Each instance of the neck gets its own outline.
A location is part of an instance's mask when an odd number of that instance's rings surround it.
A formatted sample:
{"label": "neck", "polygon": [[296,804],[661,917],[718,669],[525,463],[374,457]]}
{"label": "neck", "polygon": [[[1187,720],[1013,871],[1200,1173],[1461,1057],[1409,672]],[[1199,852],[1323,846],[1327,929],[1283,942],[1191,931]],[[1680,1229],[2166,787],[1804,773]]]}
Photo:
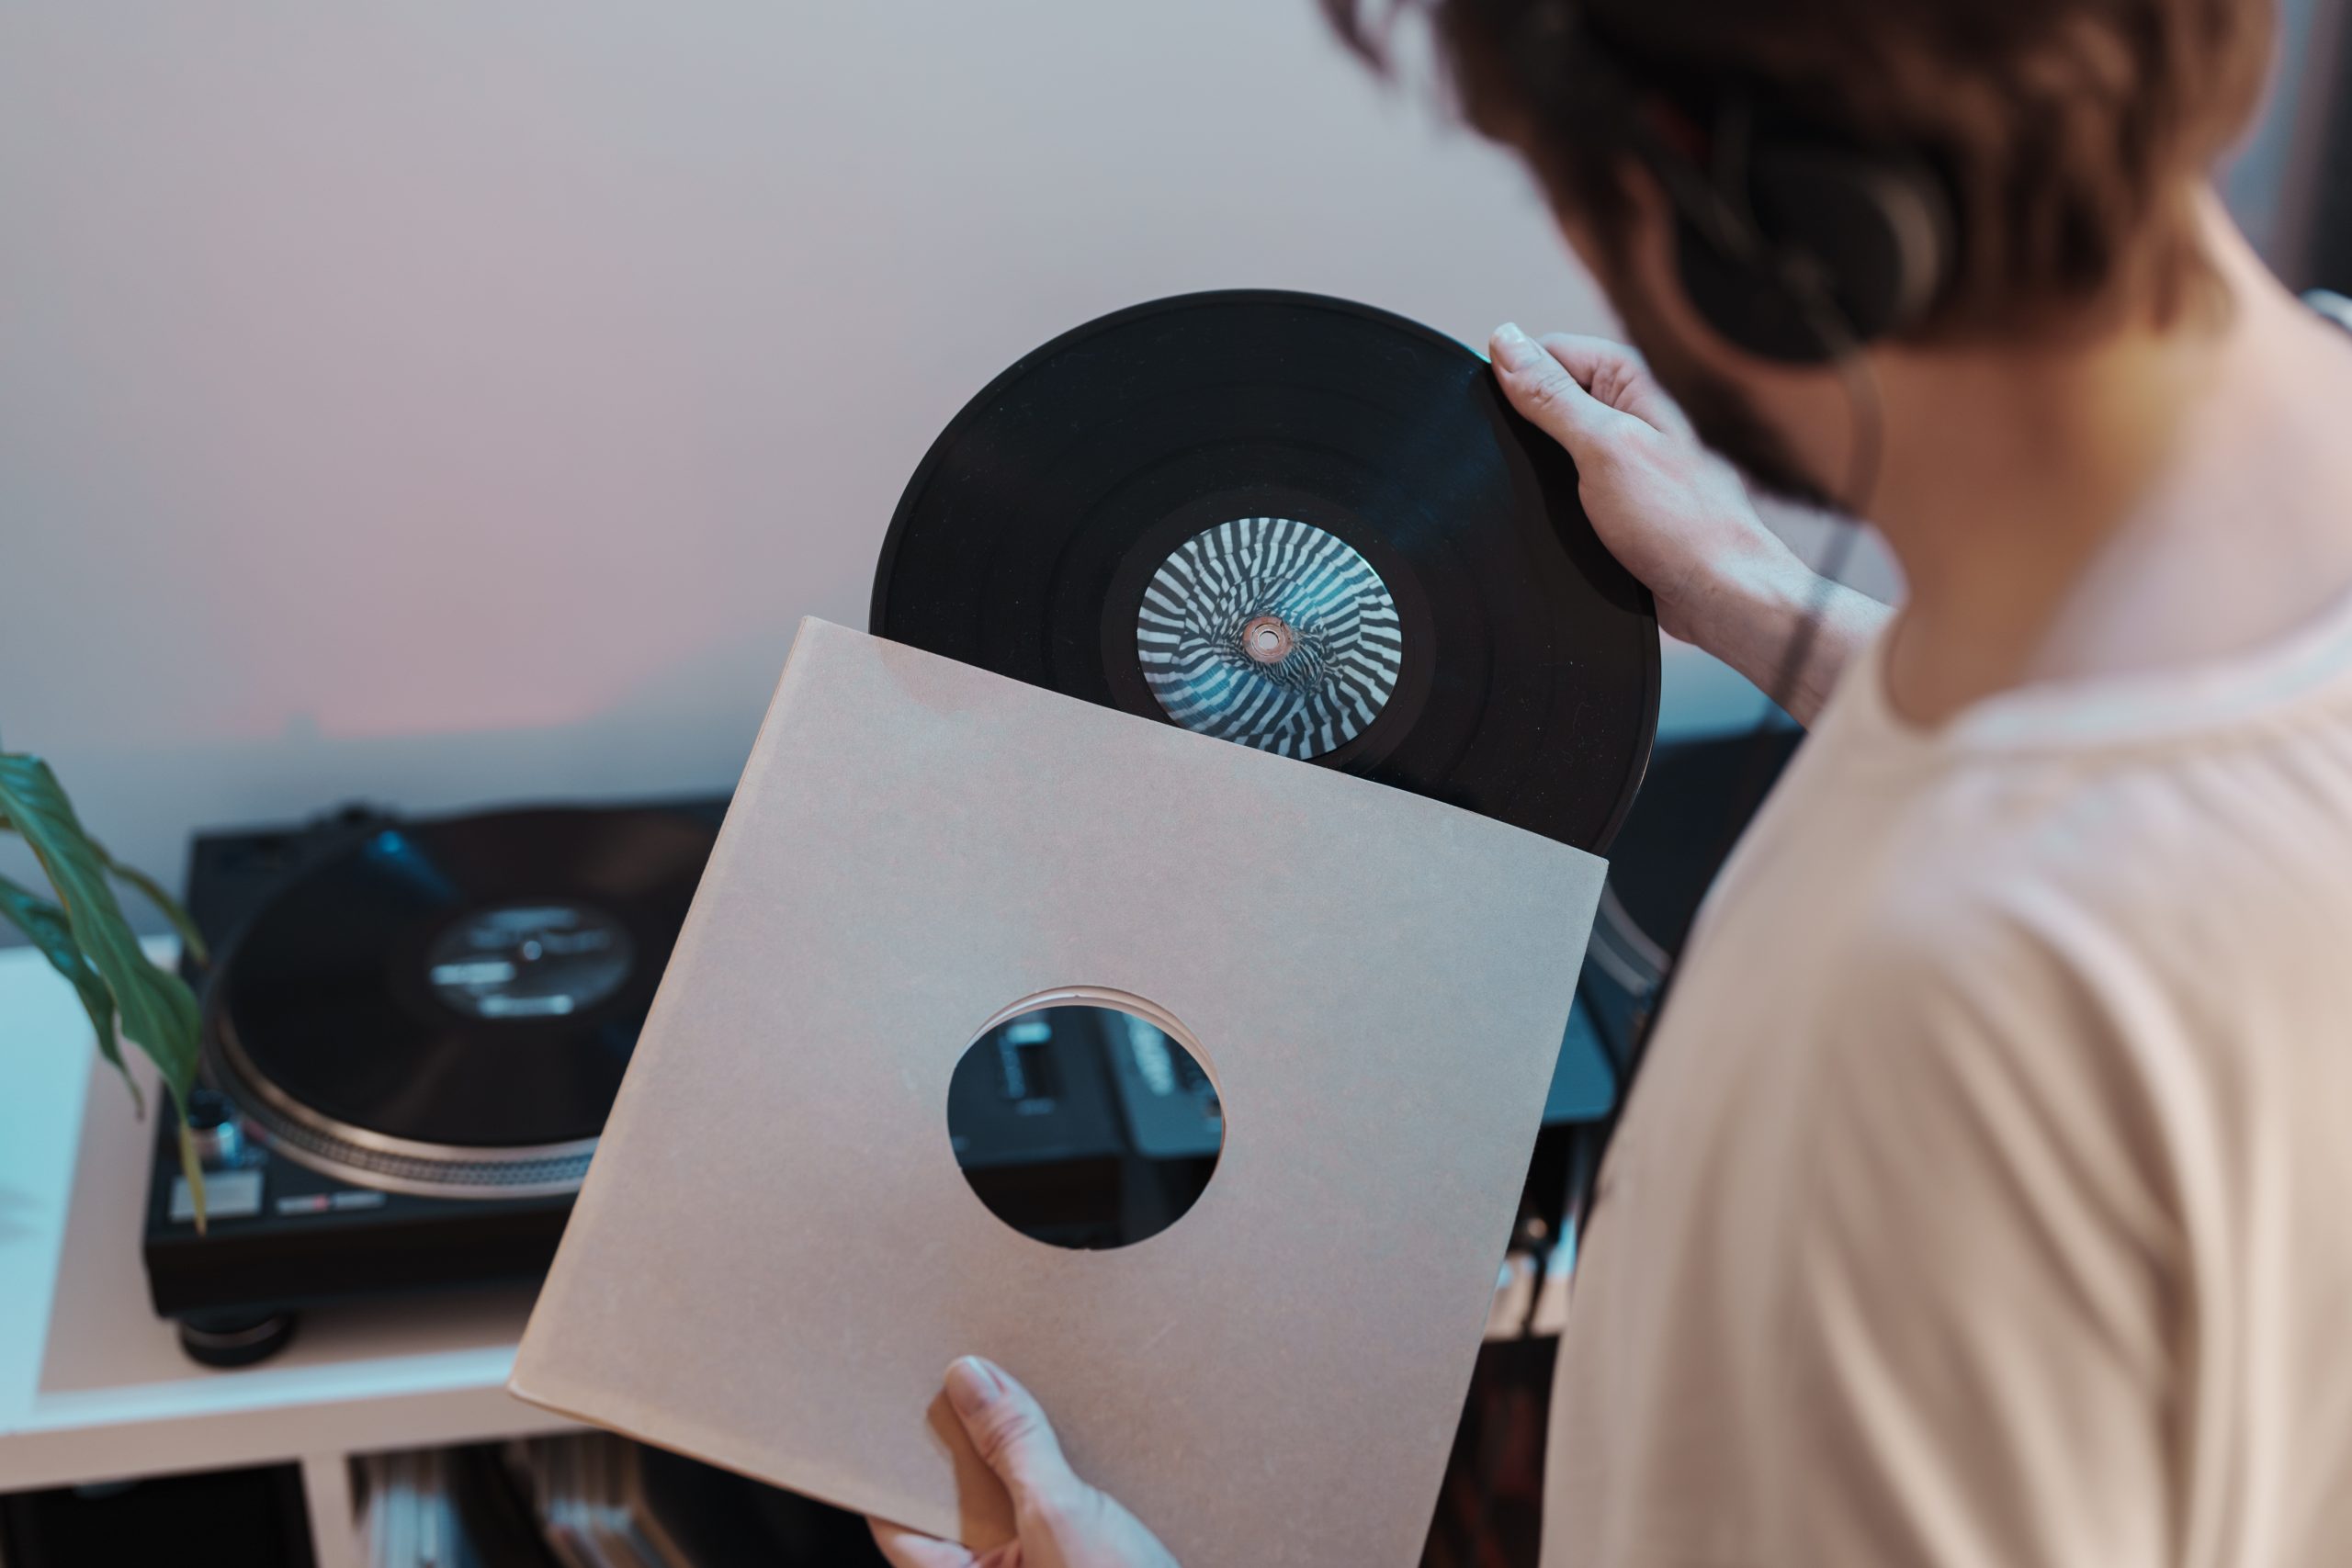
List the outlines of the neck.
{"label": "neck", "polygon": [[[2352,482],[2352,468],[2316,450],[2335,445],[2318,430],[2309,400],[2325,382],[2338,400],[2352,391],[2352,359],[2263,270],[2213,201],[2199,203],[2224,309],[2187,310],[2172,325],[2128,327],[2061,346],[1880,354],[1876,365],[1886,412],[1885,459],[1873,514],[1905,570],[1909,594],[1888,652],[1888,697],[1908,719],[1933,725],[1980,698],[2031,682],[2174,664],[2263,637],[2352,581],[2352,538],[2323,513],[2345,492],[2318,486],[2315,464]],[[2267,472],[2286,489],[2260,524],[2300,542],[2267,559],[2245,516],[2246,486]],[[2322,581],[2282,570],[2289,559],[2319,569]],[[2216,572],[2229,579],[2226,605],[2217,603]]]}

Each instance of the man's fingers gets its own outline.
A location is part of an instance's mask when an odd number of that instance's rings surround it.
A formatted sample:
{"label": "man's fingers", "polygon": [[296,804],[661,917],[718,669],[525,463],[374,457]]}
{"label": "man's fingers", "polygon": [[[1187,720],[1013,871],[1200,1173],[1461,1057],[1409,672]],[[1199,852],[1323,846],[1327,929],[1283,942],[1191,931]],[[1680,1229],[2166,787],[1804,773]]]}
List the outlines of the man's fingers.
{"label": "man's fingers", "polygon": [[1064,1457],[1057,1437],[1041,1406],[1023,1387],[992,1362],[967,1355],[950,1365],[945,1381],[947,1397],[980,1457],[1008,1487],[1017,1504],[1028,1497],[1049,1499],[1080,1485]]}
{"label": "man's fingers", "polygon": [[1538,342],[1596,400],[1633,415],[1665,432],[1688,436],[1693,433],[1681,409],[1656,380],[1642,355],[1629,345],[1600,337],[1564,333],[1544,334]]}
{"label": "man's fingers", "polygon": [[867,1521],[877,1546],[892,1568],[978,1568],[978,1561],[969,1550],[959,1544],[942,1540],[876,1519]]}
{"label": "man's fingers", "polygon": [[1526,418],[1561,443],[1580,465],[1598,457],[1630,417],[1594,399],[1555,356],[1511,322],[1496,329],[1488,348],[1499,382],[1511,404]]}

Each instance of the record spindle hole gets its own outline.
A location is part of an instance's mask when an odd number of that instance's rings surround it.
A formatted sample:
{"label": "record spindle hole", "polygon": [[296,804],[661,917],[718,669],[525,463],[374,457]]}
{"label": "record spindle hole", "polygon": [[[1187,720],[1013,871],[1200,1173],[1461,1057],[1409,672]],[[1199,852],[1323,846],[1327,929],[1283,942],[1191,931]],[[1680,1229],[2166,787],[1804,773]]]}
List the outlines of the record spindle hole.
{"label": "record spindle hole", "polygon": [[1288,656],[1295,644],[1295,636],[1287,626],[1275,615],[1261,615],[1249,622],[1243,631],[1243,649],[1252,659],[1262,664],[1278,664]]}
{"label": "record spindle hole", "polygon": [[1217,1166],[1224,1144],[1224,1114],[1218,1089],[1189,1033],[1161,1009],[1141,998],[1093,987],[1074,987],[1036,995],[1000,1012],[966,1049],[951,1074],[946,1108],[951,1149],[970,1189],[995,1218],[1032,1239],[1075,1250],[1108,1250],[1145,1240],[1181,1220],[1204,1190]]}

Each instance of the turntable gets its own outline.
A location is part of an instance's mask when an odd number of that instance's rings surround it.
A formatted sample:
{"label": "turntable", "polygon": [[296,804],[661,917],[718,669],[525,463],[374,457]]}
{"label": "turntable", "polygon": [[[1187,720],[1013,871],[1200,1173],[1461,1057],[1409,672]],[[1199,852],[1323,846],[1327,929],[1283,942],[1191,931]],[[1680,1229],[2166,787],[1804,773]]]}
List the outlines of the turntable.
{"label": "turntable", "polygon": [[[302,1309],[430,1290],[537,1281],[549,1263],[726,807],[716,798],[628,807],[542,807],[413,821],[358,808],[300,829],[200,834],[193,843],[187,905],[221,958],[199,982],[204,1000],[205,1077],[188,1114],[205,1169],[209,1228],[198,1232],[169,1111],[157,1130],[143,1247],[153,1303],[197,1360],[222,1367],[257,1362],[288,1342]],[[997,1194],[1012,1224],[1075,1246],[1115,1245],[1160,1186],[1198,1185],[1216,1146],[1214,1098],[1154,1095],[1120,1074],[1114,1040],[1082,1016],[1047,1026],[1036,1016],[1001,1026],[1032,1031],[1047,1061],[1038,1082],[1098,1086],[1100,1093],[1041,1092],[1035,1085],[961,1085],[975,1187]]]}
{"label": "turntable", "polygon": [[209,1228],[197,1232],[170,1114],[160,1117],[143,1248],[156,1311],[178,1320],[184,1347],[207,1364],[244,1365],[283,1346],[303,1307],[439,1287],[532,1281],[545,1272],[723,813],[723,798],[634,807],[537,808],[413,821],[357,808],[300,829],[199,834],[192,847],[187,905],[221,957],[203,976],[207,1083],[191,1098],[189,1119],[205,1167]]}

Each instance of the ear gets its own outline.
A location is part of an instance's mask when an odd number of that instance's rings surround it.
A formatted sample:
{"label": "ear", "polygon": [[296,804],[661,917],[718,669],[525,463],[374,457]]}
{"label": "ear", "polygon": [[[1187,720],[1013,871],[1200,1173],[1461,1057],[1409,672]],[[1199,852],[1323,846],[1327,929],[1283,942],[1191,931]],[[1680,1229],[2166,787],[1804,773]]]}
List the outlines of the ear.
{"label": "ear", "polygon": [[1625,264],[1647,283],[1654,296],[1669,291],[1676,295],[1672,312],[1676,318],[1696,314],[1680,296],[1680,277],[1678,258],[1678,223],[1673,200],[1656,175],[1635,159],[1621,159],[1616,172],[1625,212],[1621,238]]}

